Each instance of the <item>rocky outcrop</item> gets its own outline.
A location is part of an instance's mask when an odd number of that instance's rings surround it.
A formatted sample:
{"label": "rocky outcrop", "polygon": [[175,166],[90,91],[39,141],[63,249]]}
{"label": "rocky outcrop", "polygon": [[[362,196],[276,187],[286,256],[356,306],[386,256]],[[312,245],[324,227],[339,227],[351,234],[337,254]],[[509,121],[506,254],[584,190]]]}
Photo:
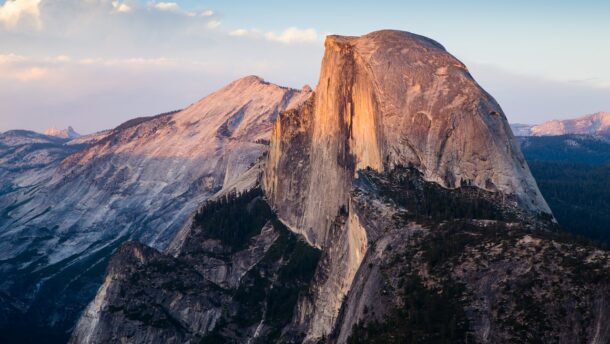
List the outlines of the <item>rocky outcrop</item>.
{"label": "rocky outcrop", "polygon": [[[336,216],[342,207],[350,208],[349,194],[357,171],[366,168],[382,172],[401,166],[412,165],[422,172],[425,179],[448,188],[456,188],[466,184],[513,197],[520,207],[533,214],[550,214],[549,208],[541,195],[511,132],[505,116],[496,101],[475,82],[463,64],[451,55],[437,42],[411,33],[385,30],[358,37],[328,36],[319,82],[312,97],[300,109],[281,114],[275,124],[263,184],[270,201],[283,221],[293,230],[304,235],[312,245],[326,249],[322,261],[350,262],[345,268],[330,264],[327,272],[318,271],[323,285],[314,301],[303,300],[304,316],[298,326],[307,326],[312,340],[329,332],[356,271],[360,265],[366,239],[358,219],[351,219],[334,235]],[[360,238],[349,242],[347,237]],[[326,273],[332,278],[321,278]]]}
{"label": "rocky outcrop", "polygon": [[[200,203],[228,186],[243,182],[242,176],[267,150],[273,122],[279,112],[300,106],[310,93],[271,84],[251,75],[234,82],[183,110],[129,121],[110,131],[69,141],[37,134],[44,143],[35,145],[36,151],[22,149],[0,147],[0,157],[8,152],[23,165],[27,156],[45,161],[44,165],[25,173],[14,164],[8,173],[0,166],[0,174],[11,176],[2,179],[0,235],[0,291],[21,301],[21,315],[28,321],[20,325],[28,327],[49,326],[62,334],[72,326],[77,316],[97,290],[110,254],[125,240],[137,240],[159,249],[165,248]],[[18,326],[1,323],[0,333],[11,329],[25,334]],[[18,315],[7,315],[6,319],[18,319]]]}
{"label": "rocky outcrop", "polygon": [[511,126],[515,135],[520,136],[553,136],[571,134],[582,134],[595,135],[610,136],[610,113],[604,112],[600,112],[593,114],[574,119],[560,120],[553,120],[545,122],[541,124],[532,125],[524,124],[512,124]]}
{"label": "rocky outcrop", "polygon": [[[300,231],[315,245],[324,246],[331,223],[339,207],[345,204],[356,170],[369,167],[381,172],[399,165],[413,164],[424,173],[425,178],[450,188],[457,187],[464,181],[488,190],[516,195],[522,206],[534,212],[550,212],[535,183],[515,142],[503,112],[494,99],[477,85],[463,64],[452,56],[439,44],[425,37],[398,31],[379,31],[360,37],[329,36],[326,41],[326,51],[322,64],[320,79],[314,95],[298,114],[292,112],[282,116],[276,122],[264,185],[281,218]],[[305,173],[292,174],[297,169]]]}
{"label": "rocky outcrop", "polygon": [[[389,173],[363,172],[355,185],[351,197],[353,211],[363,218],[369,243],[367,252],[344,302],[334,330],[329,339],[330,343],[410,342],[416,339],[432,342],[473,343],[501,343],[538,341],[542,343],[602,343],[610,340],[610,327],[604,323],[610,315],[608,300],[610,288],[610,254],[605,250],[547,230],[553,226],[545,220],[532,218],[500,194],[490,193],[470,186],[451,191],[424,181],[419,172],[412,169],[396,169]],[[431,200],[433,208],[425,204]]]}
{"label": "rocky outcrop", "polygon": [[288,326],[298,296],[309,285],[320,253],[280,223],[262,197],[261,189],[253,189],[238,196],[234,194],[206,204],[194,218],[190,230],[172,256],[164,254],[138,243],[128,243],[122,246],[112,258],[104,283],[78,323],[72,337],[71,343],[183,343],[216,342],[265,343],[276,342],[282,337],[298,341],[298,334],[291,333],[296,337],[286,337],[284,331]]}
{"label": "rocky outcrop", "polygon": [[54,128],[54,127],[46,129],[44,132],[45,135],[52,136],[65,139],[74,139],[83,136],[78,133],[70,126],[69,125],[66,129],[62,129]]}

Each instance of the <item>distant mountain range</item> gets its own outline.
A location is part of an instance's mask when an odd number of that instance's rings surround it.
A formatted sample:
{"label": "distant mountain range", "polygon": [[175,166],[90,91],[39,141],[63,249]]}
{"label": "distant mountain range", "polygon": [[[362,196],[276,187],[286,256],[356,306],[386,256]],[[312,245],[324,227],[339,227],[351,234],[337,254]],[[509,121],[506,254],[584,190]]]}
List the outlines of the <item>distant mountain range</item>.
{"label": "distant mountain range", "polygon": [[574,119],[560,120],[553,120],[545,122],[541,124],[511,124],[511,128],[515,136],[552,136],[570,134],[610,135],[610,113],[606,112],[599,112]]}

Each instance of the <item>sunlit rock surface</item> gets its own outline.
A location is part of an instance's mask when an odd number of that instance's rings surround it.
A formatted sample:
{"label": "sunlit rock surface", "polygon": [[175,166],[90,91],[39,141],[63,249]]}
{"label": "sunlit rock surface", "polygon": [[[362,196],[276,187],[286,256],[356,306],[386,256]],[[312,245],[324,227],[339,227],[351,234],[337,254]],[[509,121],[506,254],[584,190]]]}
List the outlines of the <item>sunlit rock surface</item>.
{"label": "sunlit rock surface", "polygon": [[44,132],[45,135],[52,136],[60,138],[69,139],[74,139],[80,137],[81,135],[74,130],[71,126],[69,126],[65,129],[51,128],[46,129]]}
{"label": "sunlit rock surface", "polygon": [[101,282],[105,263],[112,251],[127,239],[137,240],[157,248],[164,248],[187,219],[198,204],[228,185],[238,183],[241,176],[267,150],[273,121],[279,112],[299,106],[311,93],[270,84],[253,75],[236,81],[181,111],[132,120],[112,130],[67,141],[32,133],[27,139],[41,141],[32,147],[10,143],[14,135],[5,133],[0,144],[0,173],[3,177],[0,201],[0,291],[19,300],[19,311],[28,321],[28,326],[48,326],[52,328],[68,329]]}
{"label": "sunlit rock surface", "polygon": [[349,208],[349,196],[356,171],[369,167],[379,172],[390,170],[397,166],[413,165],[422,172],[425,179],[449,188],[455,188],[465,184],[513,196],[519,205],[533,214],[550,212],[515,141],[505,116],[497,102],[475,82],[464,65],[433,40],[406,32],[385,30],[371,33],[361,37],[328,36],[325,43],[326,50],[322,63],[320,79],[313,96],[299,109],[280,115],[275,124],[263,183],[270,201],[277,210],[280,218],[293,230],[303,234],[312,245],[327,248],[321,262],[335,261],[348,266],[340,267],[329,262],[328,278],[321,278],[317,298],[303,302],[302,326],[307,326],[310,338],[318,338],[329,332],[363,255],[362,245],[367,240],[356,219],[348,220],[341,230],[348,234],[332,234],[336,215],[341,207]]}
{"label": "sunlit rock surface", "polygon": [[[360,37],[328,36],[319,82],[314,95],[300,112],[280,116],[275,126],[265,186],[281,217],[316,245],[324,246],[329,225],[340,206],[345,204],[355,170],[368,166],[380,172],[398,165],[412,164],[422,171],[426,179],[451,188],[468,182],[487,190],[517,195],[521,205],[534,212],[550,212],[531,175],[501,109],[494,99],[474,81],[463,64],[451,55],[439,44],[425,37],[398,31],[379,31]],[[297,169],[305,173],[294,174]]]}
{"label": "sunlit rock surface", "polygon": [[585,134],[610,136],[610,113],[604,112],[599,112],[594,114],[589,115],[574,119],[560,120],[553,120],[545,122],[541,124],[530,125],[526,124],[512,124],[511,126],[515,135],[520,136],[551,136],[571,134]]}

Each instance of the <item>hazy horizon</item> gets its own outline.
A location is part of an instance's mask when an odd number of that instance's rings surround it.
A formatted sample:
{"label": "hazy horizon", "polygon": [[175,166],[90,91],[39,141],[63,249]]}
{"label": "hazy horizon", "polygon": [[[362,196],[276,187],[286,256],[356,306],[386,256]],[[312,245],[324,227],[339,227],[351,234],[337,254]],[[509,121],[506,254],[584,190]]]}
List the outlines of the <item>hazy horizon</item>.
{"label": "hazy horizon", "polygon": [[552,119],[574,118],[600,111],[610,111],[610,46],[602,44],[610,34],[610,4],[599,1],[585,1],[577,4],[543,1],[531,4],[522,0],[500,5],[475,0],[463,5],[442,0],[431,4],[407,1],[377,1],[374,5],[340,1],[331,3],[318,1],[297,4],[278,1],[255,2],[241,1],[179,1],[171,2],[91,0],[0,0],[0,131],[23,129],[41,131],[49,127],[71,127],[83,134],[111,128],[133,117],[151,115],[185,107],[230,82],[246,75],[257,75],[272,83],[298,88],[306,84],[316,87],[325,34],[360,35],[380,29],[405,30],[432,38],[465,63],[479,84],[495,97],[512,123],[539,123]]}

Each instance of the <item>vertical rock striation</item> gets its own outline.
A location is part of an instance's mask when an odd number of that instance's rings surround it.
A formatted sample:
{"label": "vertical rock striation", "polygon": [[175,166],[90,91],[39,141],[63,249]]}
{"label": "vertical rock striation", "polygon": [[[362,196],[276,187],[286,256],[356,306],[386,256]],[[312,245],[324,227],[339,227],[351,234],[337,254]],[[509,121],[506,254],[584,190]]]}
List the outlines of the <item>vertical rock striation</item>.
{"label": "vertical rock striation", "polygon": [[[277,118],[264,184],[270,199],[286,222],[304,235],[315,245],[324,246],[330,224],[340,206],[345,205],[356,170],[370,167],[380,172],[401,165],[412,164],[424,173],[425,178],[450,188],[459,187],[464,181],[487,190],[516,195],[521,206],[533,212],[550,213],[515,142],[503,112],[495,100],[474,81],[464,65],[433,40],[406,32],[385,30],[358,37],[328,36],[325,43],[326,49],[315,94],[298,113],[288,113]],[[295,174],[295,170],[307,172]]]}
{"label": "vertical rock striation", "polygon": [[318,338],[329,332],[366,249],[366,234],[358,219],[350,219],[337,229],[337,215],[342,207],[350,208],[350,191],[357,171],[367,168],[382,172],[401,166],[412,165],[422,172],[425,179],[449,188],[456,188],[466,184],[513,197],[520,207],[533,214],[551,213],[542,197],[512,134],[506,118],[497,102],[476,83],[463,64],[433,40],[406,32],[385,30],[371,33],[361,37],[328,36],[325,43],[326,50],[322,63],[320,78],[314,94],[301,109],[279,115],[275,125],[263,185],[271,204],[278,210],[278,215],[291,229],[304,235],[311,244],[325,249],[322,262],[328,262],[328,267],[319,269],[318,281],[309,300],[303,300],[301,314],[295,323],[306,328],[310,339]]}

